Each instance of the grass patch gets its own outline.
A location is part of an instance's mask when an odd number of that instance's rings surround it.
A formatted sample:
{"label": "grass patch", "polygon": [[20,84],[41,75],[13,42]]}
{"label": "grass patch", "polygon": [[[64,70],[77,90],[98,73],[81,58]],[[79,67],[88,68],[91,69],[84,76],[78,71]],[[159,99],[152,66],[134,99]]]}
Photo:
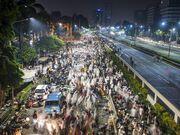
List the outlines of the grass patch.
{"label": "grass patch", "polygon": [[22,91],[18,93],[17,98],[18,100],[22,101],[26,101],[29,96],[29,94],[31,90],[34,86],[33,83],[31,83],[27,85]]}

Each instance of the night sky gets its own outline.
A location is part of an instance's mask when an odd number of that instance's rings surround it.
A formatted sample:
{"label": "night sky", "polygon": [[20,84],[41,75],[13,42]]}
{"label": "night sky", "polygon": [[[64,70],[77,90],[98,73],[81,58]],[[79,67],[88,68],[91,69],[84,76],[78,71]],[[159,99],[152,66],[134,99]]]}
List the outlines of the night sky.
{"label": "night sky", "polygon": [[[61,11],[62,15],[68,15],[72,16],[74,13],[78,14],[82,14],[87,17],[90,21],[92,18],[93,10],[97,9],[95,8],[99,8],[103,7],[104,3],[105,0],[36,0],[40,3],[46,8],[48,12],[54,11],[57,10]],[[156,3],[160,0],[108,0],[112,2],[112,22],[116,23],[117,22],[121,20],[128,20],[132,21],[133,19],[133,12],[136,10],[140,9],[144,9],[147,5],[155,3]]]}

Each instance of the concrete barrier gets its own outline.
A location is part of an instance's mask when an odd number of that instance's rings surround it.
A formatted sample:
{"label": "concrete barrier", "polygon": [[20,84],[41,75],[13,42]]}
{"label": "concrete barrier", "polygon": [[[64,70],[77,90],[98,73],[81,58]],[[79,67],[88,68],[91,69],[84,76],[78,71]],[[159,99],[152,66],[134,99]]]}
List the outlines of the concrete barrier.
{"label": "concrete barrier", "polygon": [[128,69],[132,71],[134,74],[134,78],[137,77],[142,81],[142,86],[143,88],[145,84],[155,95],[154,99],[149,95],[148,94],[147,99],[153,106],[157,101],[157,96],[173,113],[174,111],[174,119],[176,123],[178,122],[178,118],[180,118],[180,112],[178,108],[177,108],[167,99],[154,87],[145,79],[136,71],[124,60],[118,55],[116,54],[123,63],[124,64],[126,65]]}
{"label": "concrete barrier", "polygon": [[[178,118],[180,118],[180,112],[178,108],[177,108],[167,99],[154,87],[145,79],[136,71],[122,58],[117,54],[116,53],[117,58],[118,56],[119,58],[123,63],[123,65],[126,65],[128,70],[131,70],[133,72],[134,76],[134,78],[138,77],[142,82],[142,86],[143,88],[145,84],[154,94],[155,94],[154,99],[149,95],[148,94],[147,99],[153,106],[156,102],[157,104],[157,97],[171,110],[174,114],[174,119],[176,123],[178,122]],[[106,45],[106,47],[112,50],[109,46]]]}

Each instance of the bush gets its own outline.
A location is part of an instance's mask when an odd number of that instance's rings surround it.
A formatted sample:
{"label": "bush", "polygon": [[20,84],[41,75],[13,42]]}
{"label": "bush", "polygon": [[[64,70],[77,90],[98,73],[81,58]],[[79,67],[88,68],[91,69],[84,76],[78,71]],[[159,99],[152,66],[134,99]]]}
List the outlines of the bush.
{"label": "bush", "polygon": [[176,134],[180,133],[180,125],[177,125],[173,119],[168,112],[166,112],[165,108],[161,105],[157,103],[154,105],[154,110],[160,122],[160,125],[163,132],[169,134]]}
{"label": "bush", "polygon": [[36,50],[41,52],[44,51],[55,51],[59,50],[59,48],[63,46],[65,44],[63,40],[60,39],[56,36],[46,36],[48,37],[43,37],[39,40],[41,41],[38,41],[35,45]]}

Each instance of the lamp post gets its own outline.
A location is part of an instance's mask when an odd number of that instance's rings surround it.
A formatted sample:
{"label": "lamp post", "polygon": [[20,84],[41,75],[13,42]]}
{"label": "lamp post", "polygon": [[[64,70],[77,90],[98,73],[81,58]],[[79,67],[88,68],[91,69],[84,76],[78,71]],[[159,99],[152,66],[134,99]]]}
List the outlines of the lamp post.
{"label": "lamp post", "polygon": [[[136,22],[134,25],[134,46],[136,42],[137,32],[138,28]],[[132,26],[133,28],[133,25]]]}
{"label": "lamp post", "polygon": [[[176,33],[176,28],[172,28],[171,30],[170,28],[170,37],[169,41],[170,41],[168,52],[168,57],[170,57],[171,47],[172,38],[174,33]],[[176,38],[176,40],[177,40],[177,39]]]}
{"label": "lamp post", "polygon": [[19,45],[21,51],[22,48],[23,37],[22,32],[22,22],[28,21],[30,18],[26,18],[26,19],[19,20],[14,22],[13,25],[19,23]]}

